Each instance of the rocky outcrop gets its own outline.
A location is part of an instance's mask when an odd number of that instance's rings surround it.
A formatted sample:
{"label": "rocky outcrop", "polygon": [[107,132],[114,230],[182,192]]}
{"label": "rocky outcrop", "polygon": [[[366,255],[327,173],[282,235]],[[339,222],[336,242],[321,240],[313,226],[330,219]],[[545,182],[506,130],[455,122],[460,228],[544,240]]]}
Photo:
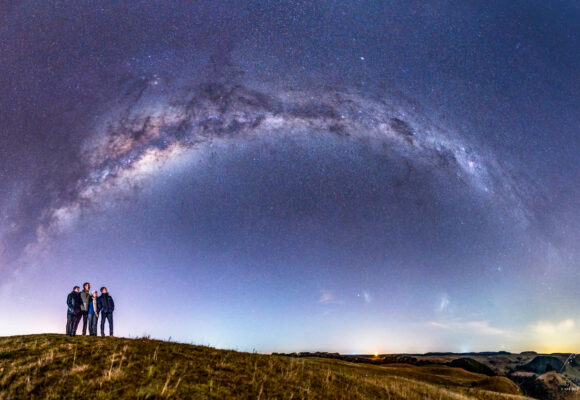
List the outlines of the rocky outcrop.
{"label": "rocky outcrop", "polygon": [[561,360],[552,356],[542,355],[540,356],[536,356],[533,360],[526,364],[518,368],[519,369],[536,373],[541,374],[552,371],[560,371],[564,364]]}
{"label": "rocky outcrop", "polygon": [[489,376],[493,376],[497,375],[492,369],[485,365],[473,359],[469,358],[459,358],[445,364],[452,367],[461,368],[470,372],[482,374]]}

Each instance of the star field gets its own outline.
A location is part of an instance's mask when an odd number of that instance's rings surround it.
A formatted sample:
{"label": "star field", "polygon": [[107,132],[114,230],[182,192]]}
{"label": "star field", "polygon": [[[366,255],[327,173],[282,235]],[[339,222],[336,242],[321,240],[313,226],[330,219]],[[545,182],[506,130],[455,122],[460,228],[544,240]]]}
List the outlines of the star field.
{"label": "star field", "polygon": [[57,331],[64,325],[64,296],[76,284],[106,285],[118,304],[116,320],[118,335],[158,337],[244,350],[275,351],[338,351],[344,353],[512,350],[575,351],[580,345],[573,332],[580,321],[578,230],[580,198],[579,143],[580,8],[568,1],[494,1],[486,3],[333,1],[305,2],[161,2],[149,1],[60,4],[30,0],[0,9],[0,335]]}

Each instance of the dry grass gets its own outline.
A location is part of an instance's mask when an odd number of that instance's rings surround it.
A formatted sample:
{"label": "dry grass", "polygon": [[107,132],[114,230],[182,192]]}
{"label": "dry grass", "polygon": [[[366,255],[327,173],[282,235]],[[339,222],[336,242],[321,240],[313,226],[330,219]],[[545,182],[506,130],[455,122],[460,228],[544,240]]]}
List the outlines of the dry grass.
{"label": "dry grass", "polygon": [[355,364],[330,359],[294,358],[245,353],[146,339],[136,339],[81,337],[68,338],[63,335],[32,335],[0,338],[0,399],[34,398],[39,399],[86,398],[113,399],[126,398],[247,399],[449,399],[457,400],[470,399],[502,400],[527,398],[516,394],[519,389],[510,382],[491,380],[486,376],[443,366],[418,367],[402,364],[380,366]]}

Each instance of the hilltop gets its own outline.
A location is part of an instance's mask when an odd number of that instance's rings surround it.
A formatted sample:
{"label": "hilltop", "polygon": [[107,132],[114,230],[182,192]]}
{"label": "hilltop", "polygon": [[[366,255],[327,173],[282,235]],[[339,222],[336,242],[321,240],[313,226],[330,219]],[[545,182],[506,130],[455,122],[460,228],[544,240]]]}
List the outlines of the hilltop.
{"label": "hilltop", "polygon": [[515,399],[530,399],[521,395],[518,386],[505,377],[484,375],[444,365],[385,364],[381,365],[354,363],[342,360],[311,357],[290,357],[239,352],[149,339],[104,338],[79,336],[72,338],[55,334],[0,337],[0,399],[36,398],[40,399],[83,398],[115,399],[124,398],[265,399],[452,399],[485,399],[492,400]]}

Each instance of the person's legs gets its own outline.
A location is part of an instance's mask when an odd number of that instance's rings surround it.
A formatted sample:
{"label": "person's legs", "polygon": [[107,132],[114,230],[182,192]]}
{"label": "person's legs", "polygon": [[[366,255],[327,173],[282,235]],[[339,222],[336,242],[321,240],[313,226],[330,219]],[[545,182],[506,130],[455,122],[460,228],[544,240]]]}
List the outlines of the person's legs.
{"label": "person's legs", "polygon": [[109,324],[110,337],[111,336],[113,336],[113,313],[109,313],[108,312],[107,317]]}
{"label": "person's legs", "polygon": [[89,329],[90,335],[96,336],[97,334],[97,324],[98,318],[96,314],[90,314],[89,317]]}
{"label": "person's legs", "polygon": [[98,314],[95,314],[94,325],[94,336],[97,336],[98,322],[99,317]]}
{"label": "person's legs", "polygon": [[104,332],[105,326],[104,328],[106,317],[107,317],[107,313],[103,312],[102,314],[101,312],[101,325],[100,323],[101,336],[105,336]]}
{"label": "person's legs", "polygon": [[73,317],[74,321],[71,334],[73,337],[74,335],[75,337],[81,317],[81,315],[80,314],[75,314]]}
{"label": "person's legs", "polygon": [[93,315],[95,314],[88,314],[88,325],[89,335],[92,335],[92,327]]}
{"label": "person's legs", "polygon": [[74,314],[71,314],[67,312],[67,316],[66,333],[67,336],[71,336],[74,324],[75,319],[74,318]]}
{"label": "person's legs", "polygon": [[83,323],[82,334],[85,335],[86,335],[88,318],[88,311],[83,311],[82,314]]}

